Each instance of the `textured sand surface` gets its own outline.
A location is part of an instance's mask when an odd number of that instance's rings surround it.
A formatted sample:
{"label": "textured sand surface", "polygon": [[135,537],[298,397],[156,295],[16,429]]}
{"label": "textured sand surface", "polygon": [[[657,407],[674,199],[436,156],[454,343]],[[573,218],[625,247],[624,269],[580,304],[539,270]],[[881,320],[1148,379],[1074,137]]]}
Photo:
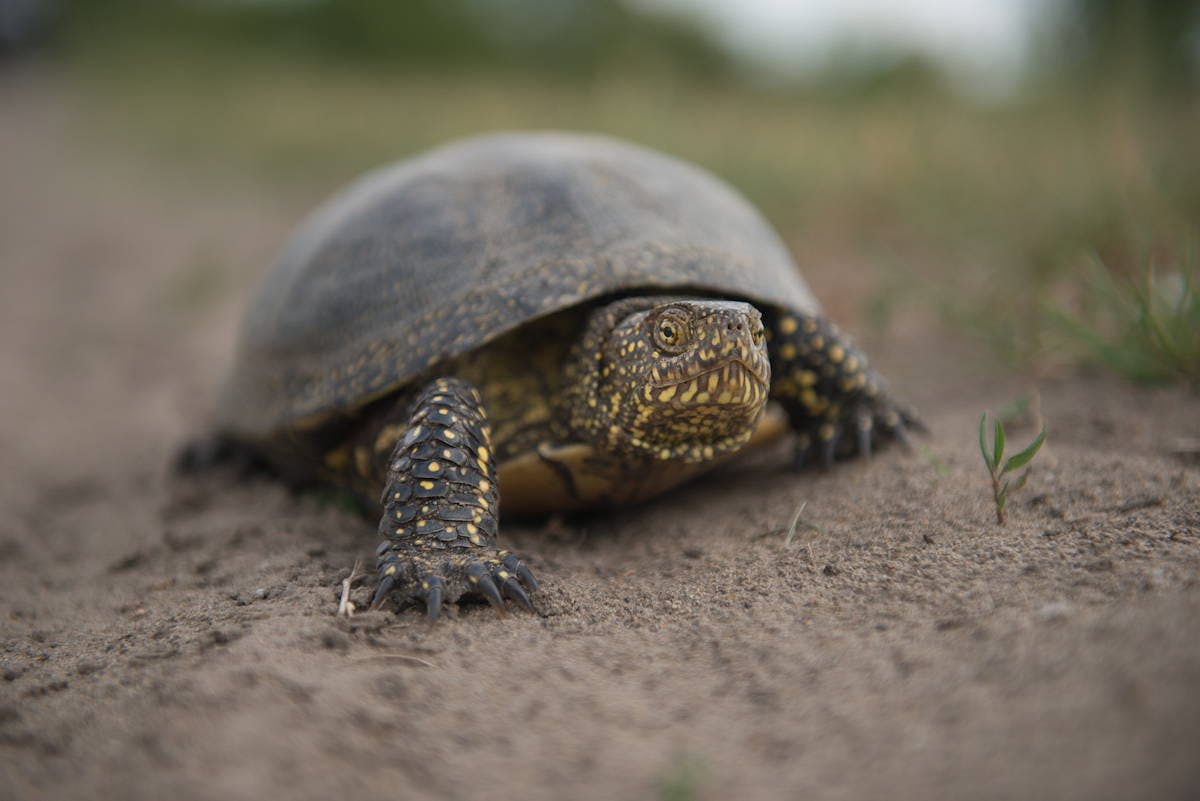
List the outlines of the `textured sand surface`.
{"label": "textured sand surface", "polygon": [[[916,455],[891,449],[872,460],[794,476],[782,470],[783,452],[763,453],[653,503],[607,515],[504,528],[503,539],[526,556],[542,581],[540,614],[499,619],[485,606],[462,606],[431,629],[416,612],[335,618],[336,587],[356,558],[372,555],[375,525],[260,480],[242,484],[226,473],[180,482],[163,471],[174,446],[203,423],[228,356],[244,293],[310,199],[278,198],[252,186],[179,185],[168,177],[84,156],[65,143],[75,119],[53,85],[10,75],[0,86],[0,471],[0,798],[270,798],[655,799],[673,781],[701,799],[1196,798],[1200,779],[1200,465],[1174,452],[1179,437],[1200,435],[1200,400],[1182,389],[1141,390],[1106,378],[1066,376],[1040,382],[1040,408],[1052,432],[1029,489],[1014,501],[1008,526],[994,525],[974,440],[979,412],[1028,386],[983,368],[969,347],[912,323],[874,355],[895,384],[921,408],[934,433]],[[204,259],[242,265],[204,304],[180,304]],[[833,312],[855,306],[833,271],[808,276]],[[781,532],[801,501],[809,524],[789,546]],[[1033,434],[1028,424],[1010,432],[1021,443]]]}

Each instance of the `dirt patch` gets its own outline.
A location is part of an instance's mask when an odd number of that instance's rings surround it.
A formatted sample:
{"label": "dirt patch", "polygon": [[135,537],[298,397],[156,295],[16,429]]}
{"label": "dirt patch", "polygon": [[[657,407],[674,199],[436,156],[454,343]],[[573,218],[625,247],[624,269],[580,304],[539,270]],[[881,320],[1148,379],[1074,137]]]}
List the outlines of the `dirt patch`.
{"label": "dirt patch", "polygon": [[[498,619],[486,606],[463,606],[431,629],[416,612],[336,619],[337,585],[357,558],[371,555],[374,525],[267,483],[221,475],[176,482],[162,469],[177,442],[202,424],[227,357],[245,289],[312,197],[281,199],[250,186],[178,185],[128,165],[91,162],[72,147],[70,103],[52,82],[11,75],[0,87],[0,260],[4,290],[0,299],[0,448],[0,796],[19,798],[481,798],[645,798],[688,787],[693,798],[1187,798],[1200,787],[1200,588],[1200,469],[1175,443],[1199,436],[1200,401],[1182,390],[1140,390],[1110,380],[1077,376],[1041,382],[1041,407],[1052,433],[1029,488],[1014,501],[1007,527],[993,525],[973,431],[982,409],[1025,388],[1017,379],[980,379],[976,353],[918,325],[874,353],[886,372],[922,409],[935,434],[915,455],[892,451],[824,473],[787,474],[781,453],[762,454],[643,507],[502,531],[543,579],[539,614]],[[205,260],[228,264],[219,293],[192,282]],[[834,273],[811,275],[818,292],[844,304]],[[802,501],[807,524],[789,546],[782,532]]]}

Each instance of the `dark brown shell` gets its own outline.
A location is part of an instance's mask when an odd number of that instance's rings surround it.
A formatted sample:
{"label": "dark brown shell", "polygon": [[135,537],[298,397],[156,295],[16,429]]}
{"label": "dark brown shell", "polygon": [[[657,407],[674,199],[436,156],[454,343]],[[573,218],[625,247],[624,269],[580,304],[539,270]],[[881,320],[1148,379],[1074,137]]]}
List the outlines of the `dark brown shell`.
{"label": "dark brown shell", "polygon": [[219,424],[228,431],[259,438],[349,409],[395,389],[438,362],[479,346],[528,321],[598,297],[632,291],[687,289],[739,298],[802,312],[817,312],[819,307],[778,236],[742,196],[711,174],[674,158],[609,138],[561,133],[504,133],[456,142],[366,175],[319,208],[301,228],[268,274],[246,318],[233,369],[219,406]]}

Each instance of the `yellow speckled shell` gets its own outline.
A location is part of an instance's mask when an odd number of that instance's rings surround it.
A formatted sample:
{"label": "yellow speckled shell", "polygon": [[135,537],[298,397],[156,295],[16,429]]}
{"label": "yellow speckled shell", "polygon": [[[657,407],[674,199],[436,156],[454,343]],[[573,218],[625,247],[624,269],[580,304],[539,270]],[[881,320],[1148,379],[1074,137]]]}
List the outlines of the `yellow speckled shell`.
{"label": "yellow speckled shell", "polygon": [[232,370],[218,407],[218,426],[232,433],[259,438],[317,421],[336,411],[348,411],[397,388],[439,362],[490,341],[525,322],[597,297],[633,291],[687,289],[806,312],[820,310],[784,246],[759,213],[737,192],[704,170],[650,150],[608,138],[564,133],[504,133],[460,141],[367,174],[325,204],[300,228],[266,277],[248,313]]}

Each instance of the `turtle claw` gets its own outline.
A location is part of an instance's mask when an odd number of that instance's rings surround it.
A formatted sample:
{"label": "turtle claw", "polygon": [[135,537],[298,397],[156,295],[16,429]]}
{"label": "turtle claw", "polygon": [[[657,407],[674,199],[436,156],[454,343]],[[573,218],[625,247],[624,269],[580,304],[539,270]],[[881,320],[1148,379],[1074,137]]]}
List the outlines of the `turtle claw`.
{"label": "turtle claw", "polygon": [[800,471],[816,453],[824,470],[830,468],[835,460],[856,454],[865,459],[871,458],[880,442],[894,438],[907,452],[912,450],[910,431],[924,433],[928,430],[911,411],[884,401],[861,403],[837,418],[810,419],[798,430],[792,463],[792,471]]}
{"label": "turtle claw", "polygon": [[375,591],[369,608],[376,609],[380,607],[396,583],[396,575],[385,575],[380,581]]}
{"label": "turtle claw", "polygon": [[821,457],[822,467],[826,469],[832,468],[835,459],[837,443],[839,438],[837,429],[835,429],[834,434],[821,442]]}
{"label": "turtle claw", "polygon": [[522,583],[528,586],[531,591],[536,591],[540,588],[539,584],[528,567],[514,554],[506,551],[501,551],[501,561],[506,568],[515,573]]}
{"label": "turtle claw", "polygon": [[427,616],[430,622],[436,622],[440,613],[442,602],[442,593],[440,588],[432,590],[426,598],[426,608]]}
{"label": "turtle claw", "polygon": [[487,568],[482,563],[476,562],[467,568],[468,578],[477,590],[481,592],[488,601],[502,618],[506,616],[506,608],[499,589],[491,575],[487,572]]}
{"label": "turtle claw", "polygon": [[528,612],[534,613],[535,610],[527,594],[515,578],[510,577],[504,580],[502,587],[504,594],[521,605]]}
{"label": "turtle claw", "polygon": [[455,603],[462,595],[478,594],[488,601],[500,617],[506,617],[508,610],[505,599],[509,599],[531,613],[537,614],[528,592],[538,590],[538,584],[529,569],[515,553],[487,549],[489,553],[443,553],[445,558],[439,559],[430,552],[412,553],[405,557],[394,551],[388,552],[381,567],[382,574],[372,602],[372,608],[379,608],[391,594],[401,601],[418,601],[424,604],[429,621],[437,621],[445,603]]}

